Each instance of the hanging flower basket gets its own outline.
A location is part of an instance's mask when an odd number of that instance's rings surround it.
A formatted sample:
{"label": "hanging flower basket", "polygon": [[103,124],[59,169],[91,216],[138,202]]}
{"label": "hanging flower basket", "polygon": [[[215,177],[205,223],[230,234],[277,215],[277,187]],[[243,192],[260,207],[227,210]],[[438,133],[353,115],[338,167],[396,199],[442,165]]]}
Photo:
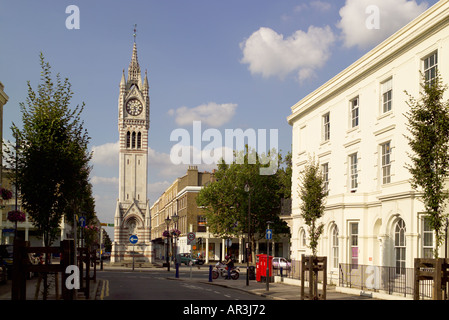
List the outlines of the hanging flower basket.
{"label": "hanging flower basket", "polygon": [[7,219],[12,222],[25,222],[26,218],[25,213],[21,211],[17,210],[13,210],[9,212],[8,213]]}
{"label": "hanging flower basket", "polygon": [[179,230],[175,229],[171,231],[171,235],[174,236],[179,237],[179,236],[181,233]]}
{"label": "hanging flower basket", "polygon": [[165,230],[163,233],[163,237],[168,237],[170,235],[169,231]]}
{"label": "hanging flower basket", "polygon": [[97,226],[93,225],[87,225],[89,226],[85,226],[86,231],[87,230],[91,230],[97,232],[99,232],[99,228]]}
{"label": "hanging flower basket", "polygon": [[4,188],[0,188],[0,194],[2,199],[4,200],[8,200],[12,198],[12,193],[11,191]]}

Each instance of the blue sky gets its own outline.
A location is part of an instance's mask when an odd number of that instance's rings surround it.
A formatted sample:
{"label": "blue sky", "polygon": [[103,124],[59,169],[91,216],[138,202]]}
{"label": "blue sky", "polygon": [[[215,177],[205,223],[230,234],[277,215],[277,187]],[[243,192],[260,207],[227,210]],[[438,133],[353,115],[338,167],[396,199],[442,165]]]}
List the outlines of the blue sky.
{"label": "blue sky", "polygon": [[[123,1],[57,1],[53,0],[25,1],[0,0],[0,79],[10,100],[4,107],[4,139],[11,139],[10,125],[13,121],[20,125],[19,103],[26,100],[28,80],[35,89],[40,76],[39,55],[41,51],[52,67],[53,72],[69,78],[74,92],[73,105],[86,102],[83,119],[91,137],[91,148],[95,151],[91,179],[94,189],[97,214],[102,222],[112,222],[118,193],[118,140],[117,117],[118,88],[123,68],[127,70],[131,57],[133,41],[133,25],[137,24],[137,43],[139,63],[143,73],[147,69],[150,87],[149,178],[149,196],[151,204],[178,177],[185,173],[187,165],[174,166],[170,161],[170,150],[177,143],[169,140],[171,132],[179,127],[192,131],[191,120],[202,120],[202,129],[215,128],[224,133],[224,129],[278,129],[278,145],[283,154],[291,150],[291,129],[286,120],[292,105],[347,67],[394,32],[438,1],[432,0],[321,0],[309,1],[275,0],[215,1],[211,0]],[[71,15],[65,11],[70,4],[79,7],[80,29],[66,29],[66,19]],[[210,170],[212,166],[199,164],[199,170]],[[368,28],[366,21],[378,22],[377,26]],[[379,9],[378,13],[366,9],[373,5]],[[112,238],[113,233],[111,228],[108,232]]]}

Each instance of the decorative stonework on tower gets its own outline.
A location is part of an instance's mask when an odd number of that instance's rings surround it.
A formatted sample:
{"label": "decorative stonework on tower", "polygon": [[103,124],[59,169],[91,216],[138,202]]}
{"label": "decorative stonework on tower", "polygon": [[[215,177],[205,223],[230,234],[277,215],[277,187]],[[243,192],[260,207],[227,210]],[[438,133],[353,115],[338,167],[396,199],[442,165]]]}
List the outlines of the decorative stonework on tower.
{"label": "decorative stonework on tower", "polygon": [[[132,250],[136,252],[134,256],[136,261],[153,262],[150,234],[150,210],[147,195],[148,163],[148,139],[150,102],[148,81],[146,71],[143,85],[141,78],[141,72],[137,56],[137,47],[134,41],[131,61],[128,70],[128,76],[126,80],[124,69],[122,74],[118,103],[118,128],[120,140],[119,161],[119,193],[114,220],[114,241],[112,251],[112,262],[119,262],[132,259]],[[138,235],[138,243],[133,246],[128,239],[132,235]]]}

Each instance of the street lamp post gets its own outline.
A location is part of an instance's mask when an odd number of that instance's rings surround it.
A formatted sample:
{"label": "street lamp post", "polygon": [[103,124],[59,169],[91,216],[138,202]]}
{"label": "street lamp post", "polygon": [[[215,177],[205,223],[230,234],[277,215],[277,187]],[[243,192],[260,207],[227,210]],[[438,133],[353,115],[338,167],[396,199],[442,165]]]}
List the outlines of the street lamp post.
{"label": "street lamp post", "polygon": [[246,260],[247,264],[246,281],[246,286],[249,286],[249,259],[250,249],[249,251],[250,245],[250,215],[251,197],[250,188],[249,184],[245,184],[244,190],[246,191],[244,192],[248,192],[248,197],[249,195],[248,202],[248,237],[246,245]]}
{"label": "street lamp post", "polygon": [[172,219],[175,233],[173,234],[174,238],[173,254],[175,258],[175,263],[178,263],[177,258],[177,239],[178,235],[177,233],[178,227],[177,223],[179,218],[180,217],[176,214],[172,216]]}
{"label": "street lamp post", "polygon": [[165,221],[167,228],[167,238],[166,255],[167,271],[170,271],[169,252],[169,241],[170,237],[169,230],[169,226],[171,222],[171,220],[168,215],[166,219],[165,220]]}

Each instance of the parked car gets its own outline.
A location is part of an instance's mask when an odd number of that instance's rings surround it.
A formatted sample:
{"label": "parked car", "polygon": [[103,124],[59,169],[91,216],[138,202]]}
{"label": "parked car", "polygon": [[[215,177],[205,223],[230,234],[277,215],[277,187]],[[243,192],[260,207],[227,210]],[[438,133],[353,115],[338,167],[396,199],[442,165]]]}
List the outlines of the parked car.
{"label": "parked car", "polygon": [[204,264],[204,260],[198,257],[194,257],[189,253],[182,253],[180,254],[179,255],[179,259],[181,264],[189,265],[193,265],[197,264],[200,265]]}
{"label": "parked car", "polygon": [[274,257],[272,263],[273,268],[276,269],[280,269],[282,266],[283,270],[290,270],[291,268],[291,263],[286,259],[282,257]]}
{"label": "parked car", "polygon": [[7,281],[7,271],[5,266],[0,264],[0,284],[5,284]]}
{"label": "parked car", "polygon": [[6,268],[6,272],[8,280],[9,278],[10,280],[12,276],[13,260],[13,245],[0,245],[0,264]]}
{"label": "parked car", "polygon": [[[3,268],[7,279],[12,279],[13,261],[13,252],[14,248],[13,245],[0,245],[0,268],[4,267]],[[43,262],[42,255],[38,255],[29,253],[28,256],[28,263],[33,264],[42,264]],[[34,272],[28,272],[27,279],[31,279],[35,274]],[[2,277],[0,274],[0,283],[2,279]],[[0,270],[1,275],[2,270]]]}

